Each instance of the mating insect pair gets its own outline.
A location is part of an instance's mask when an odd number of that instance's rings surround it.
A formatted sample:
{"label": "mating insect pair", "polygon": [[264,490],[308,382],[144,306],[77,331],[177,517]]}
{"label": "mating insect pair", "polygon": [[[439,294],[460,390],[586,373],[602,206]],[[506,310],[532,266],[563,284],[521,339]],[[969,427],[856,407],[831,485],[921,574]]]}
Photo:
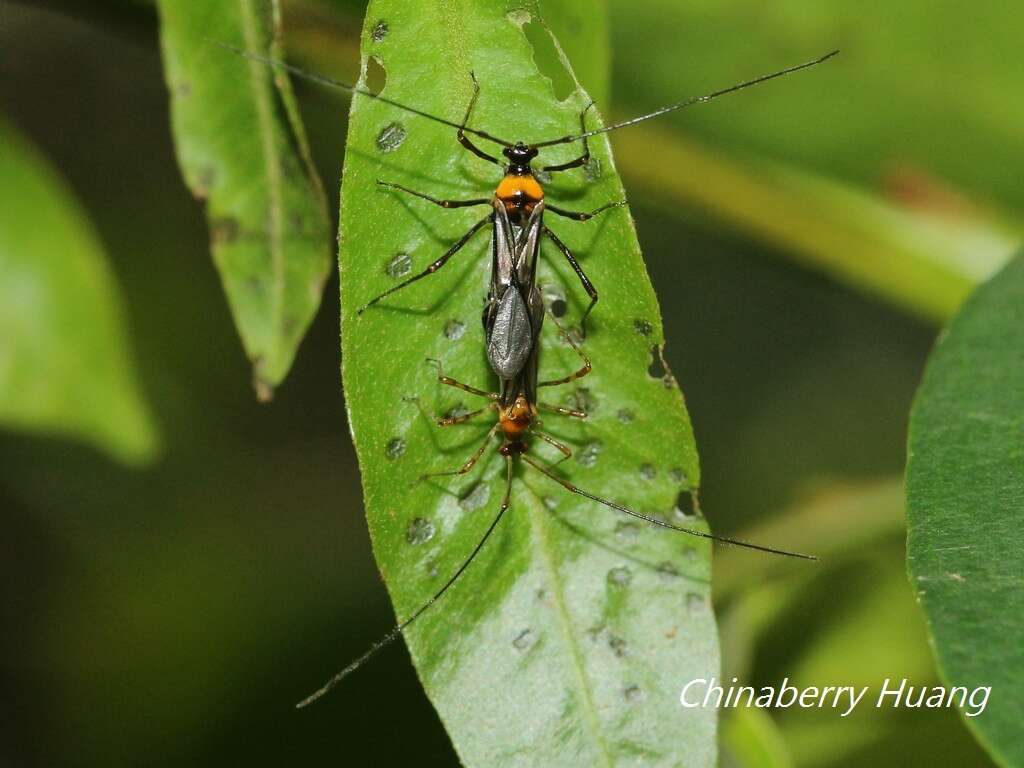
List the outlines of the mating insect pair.
{"label": "mating insect pair", "polygon": [[549,238],[570,264],[591,300],[581,318],[581,328],[599,295],[571,252],[543,222],[545,210],[581,222],[623,203],[615,200],[590,212],[569,211],[548,203],[531,165],[542,148],[580,141],[584,150],[577,158],[561,164],[542,166],[543,171],[556,172],[584,166],[590,158],[588,138],[632,125],[658,116],[815,65],[836,53],[614,124],[591,130],[586,129],[587,108],[580,115],[580,133],[533,143],[509,142],[469,125],[479,88],[474,77],[472,98],[461,123],[432,115],[363,89],[303,71],[283,63],[245,53],[250,58],[350,92],[374,98],[402,110],[457,129],[458,142],[479,158],[497,164],[502,162],[473,143],[471,136],[499,145],[507,161],[505,172],[492,197],[461,200],[440,199],[398,184],[380,181],[380,185],[403,192],[448,209],[490,204],[491,211],[425,269],[375,297],[359,309],[359,315],[379,301],[440,270],[476,233],[490,224],[492,232],[492,272],[483,318],[489,363],[499,382],[498,392],[490,392],[456,381],[439,370],[439,382],[488,399],[489,403],[471,413],[438,419],[439,426],[462,424],[490,410],[498,417],[480,447],[460,468],[431,476],[466,474],[477,464],[496,434],[502,435],[498,452],[506,463],[505,494],[496,516],[462,564],[425,603],[299,706],[313,702],[399,636],[461,577],[497,527],[509,506],[516,459],[568,490],[617,511],[668,529],[769,553],[811,559],[815,558],[673,525],[577,487],[530,454],[530,439],[535,436],[568,457],[572,449],[538,429],[538,412],[546,410],[573,418],[586,418],[583,412],[557,406],[547,406],[538,401],[538,391],[545,387],[568,383],[588,374],[592,367],[581,350],[569,339],[584,363],[579,370],[558,380],[538,381],[540,334],[546,310],[535,279],[541,236]]}
{"label": "mating insect pair", "polygon": [[[812,560],[816,558],[678,526],[590,492],[577,486],[558,474],[555,467],[532,455],[531,439],[536,437],[563,455],[557,463],[574,455],[571,448],[540,429],[539,414],[545,412],[581,419],[588,418],[585,412],[539,401],[540,389],[567,384],[588,375],[592,370],[590,361],[570,337],[560,328],[561,335],[582,359],[581,368],[561,378],[539,382],[540,333],[545,311],[535,281],[535,250],[528,248],[527,231],[521,231],[508,272],[503,268],[507,262],[496,261],[492,286],[499,286],[488,295],[488,306],[503,306],[519,302],[540,308],[532,324],[500,324],[492,320],[484,326],[489,348],[522,351],[525,355],[521,366],[508,378],[495,369],[499,382],[498,392],[490,392],[461,382],[444,374],[439,361],[428,360],[437,366],[440,383],[489,400],[484,406],[466,413],[438,418],[436,424],[442,428],[466,423],[491,411],[498,417],[474,453],[457,469],[426,474],[420,480],[465,475],[475,467],[498,434],[501,440],[497,450],[506,465],[504,493],[498,511],[472,550],[459,567],[427,601],[315,692],[297,705],[302,708],[323,696],[382,649],[399,638],[408,627],[446,593],[464,573],[482,549],[510,507],[515,464],[518,460],[568,491],[604,506],[662,528],[768,553]],[[526,295],[536,295],[537,302],[527,302]],[[489,316],[485,310],[485,324]]]}

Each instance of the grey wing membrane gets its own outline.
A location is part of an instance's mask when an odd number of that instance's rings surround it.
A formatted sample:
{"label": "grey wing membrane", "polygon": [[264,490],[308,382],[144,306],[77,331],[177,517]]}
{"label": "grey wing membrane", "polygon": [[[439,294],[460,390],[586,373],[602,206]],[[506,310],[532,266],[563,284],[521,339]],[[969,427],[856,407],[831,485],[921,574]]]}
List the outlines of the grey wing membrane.
{"label": "grey wing membrane", "polygon": [[517,377],[529,359],[541,330],[544,314],[543,301],[535,281],[544,206],[542,201],[537,203],[524,227],[518,227],[510,222],[503,203],[495,199],[492,278],[489,297],[484,316],[488,360],[496,375],[506,381]]}

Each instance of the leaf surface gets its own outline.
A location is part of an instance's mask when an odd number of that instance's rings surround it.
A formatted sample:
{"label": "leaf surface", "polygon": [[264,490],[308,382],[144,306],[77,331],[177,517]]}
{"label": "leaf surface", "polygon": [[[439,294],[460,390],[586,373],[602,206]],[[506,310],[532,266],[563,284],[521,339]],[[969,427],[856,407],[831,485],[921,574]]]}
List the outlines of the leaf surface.
{"label": "leaf surface", "polygon": [[[460,582],[405,634],[423,684],[466,765],[712,765],[715,761],[715,712],[680,707],[679,690],[687,680],[718,674],[718,649],[709,596],[709,548],[700,540],[652,527],[567,492],[520,461],[514,478],[512,508]],[[472,472],[463,477],[417,482],[423,473],[457,468],[482,443],[494,416],[441,430],[432,422],[436,414],[481,407],[486,401],[438,383],[428,357],[440,360],[448,376],[489,391],[497,385],[487,366],[480,317],[491,262],[486,229],[443,269],[357,317],[357,308],[407,274],[424,269],[490,209],[447,210],[376,186],[377,179],[401,183],[438,197],[490,197],[503,171],[461,149],[453,130],[364,97],[353,100],[343,182],[341,233],[343,377],[375,553],[399,617],[409,616],[458,568],[494,517],[503,491],[504,466],[493,442]],[[545,417],[544,429],[576,451],[557,471],[581,488],[679,522],[676,497],[686,488],[697,489],[699,471],[692,430],[677,386],[669,371],[649,370],[663,339],[660,315],[627,209],[618,208],[583,224],[549,216],[548,224],[576,253],[601,294],[584,345],[595,372],[574,384],[544,391],[548,401],[583,407],[591,416],[582,424],[555,414]],[[578,89],[559,103],[519,26],[540,16],[533,2],[506,14],[504,3],[452,2],[441,6],[387,0],[370,3],[363,35],[364,56],[375,58],[387,74],[383,95],[454,121],[460,120],[471,95],[470,71],[475,71],[482,88],[472,125],[512,141],[550,138],[572,132],[589,97]],[[591,141],[595,160],[587,169],[559,174],[546,188],[550,200],[571,210],[589,210],[625,195],[604,138]],[[539,273],[549,299],[564,295],[567,325],[579,318],[587,298],[564,258],[545,242]],[[559,378],[581,363],[548,321],[542,339],[541,378]],[[580,153],[577,145],[547,150],[544,163],[563,162]],[[540,444],[532,452],[549,463],[558,453]]]}
{"label": "leaf surface", "polygon": [[933,353],[911,415],[907,477],[909,574],[926,617],[941,674],[951,686],[992,686],[991,698],[983,715],[964,718],[986,748],[1006,765],[1024,765],[1024,745],[1019,736],[1024,713],[1024,538],[1020,524],[1024,503],[1024,258],[1018,257],[968,299]]}

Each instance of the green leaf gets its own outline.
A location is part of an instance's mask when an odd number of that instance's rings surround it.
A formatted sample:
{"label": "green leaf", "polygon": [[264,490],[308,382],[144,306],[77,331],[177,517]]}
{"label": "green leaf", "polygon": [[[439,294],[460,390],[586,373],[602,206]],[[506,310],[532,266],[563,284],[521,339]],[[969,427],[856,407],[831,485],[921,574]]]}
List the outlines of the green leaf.
{"label": "green leaf", "polygon": [[91,442],[121,461],[137,465],[152,460],[157,450],[158,436],[140,392],[131,359],[117,287],[96,234],[63,179],[28,142],[6,123],[0,120],[0,195],[4,202],[0,209],[0,356],[0,425],[18,430],[71,437]]}
{"label": "green leaf", "polygon": [[1024,630],[1024,539],[1019,518],[1024,505],[1024,258],[1018,257],[969,299],[933,353],[911,415],[907,476],[909,573],[925,613],[941,674],[949,684],[969,687],[992,686],[991,701],[983,715],[965,719],[987,749],[1007,765],[1024,765],[1024,743],[1020,738],[1020,724],[1024,718],[1024,656],[1020,650]]}
{"label": "green leaf", "polygon": [[[405,634],[416,668],[464,763],[477,766],[634,764],[707,766],[715,763],[715,712],[681,709],[677,697],[686,680],[718,674],[718,651],[709,595],[709,550],[703,541],[646,525],[568,492],[520,462],[516,469],[511,510],[461,581]],[[426,357],[440,359],[448,376],[488,390],[497,386],[485,362],[480,314],[490,266],[488,235],[482,233],[440,271],[357,317],[356,308],[397,281],[394,265],[412,259],[407,271],[423,269],[486,213],[486,209],[448,210],[376,187],[377,179],[398,182],[443,198],[489,197],[503,171],[459,148],[453,130],[359,96],[353,101],[342,188],[341,239],[343,377],[375,553],[399,617],[409,616],[457,569],[494,517],[503,491],[503,464],[494,444],[465,478],[416,482],[423,473],[457,468],[482,442],[493,417],[441,430],[430,417],[458,407],[478,408],[482,400],[440,384]],[[682,399],[671,373],[648,370],[663,341],[662,322],[627,210],[617,208],[585,224],[551,217],[548,224],[576,251],[601,294],[584,345],[595,372],[574,385],[546,390],[549,401],[582,405],[592,415],[584,424],[552,414],[544,429],[577,450],[557,471],[586,490],[629,504],[639,511],[682,519],[674,510],[679,492],[700,482],[696,448]],[[377,59],[388,75],[384,95],[449,119],[460,120],[471,95],[470,71],[480,80],[481,92],[472,124],[511,140],[537,141],[573,131],[588,96],[579,90],[560,103],[553,97],[551,81],[538,72],[530,44],[518,26],[539,16],[535,2],[505,15],[502,4],[460,1],[440,5],[381,0],[370,4],[363,34],[364,56]],[[577,211],[624,197],[606,140],[592,140],[592,168],[560,174],[546,187],[551,200]],[[545,242],[540,276],[547,292],[565,292],[568,323],[579,318],[587,298],[565,260]],[[548,321],[542,340],[541,378],[559,378],[581,364]],[[545,162],[562,162],[580,153],[577,145],[547,150]],[[552,449],[538,444],[535,454],[551,462]]]}
{"label": "green leaf", "polygon": [[259,55],[281,58],[280,27],[276,2],[242,0],[232,3],[196,3],[183,0],[160,0],[161,39],[178,159],[187,184],[195,196],[206,203],[210,229],[211,247],[243,345],[254,367],[254,384],[261,399],[269,398],[288,371],[299,344],[318,307],[329,264],[330,235],[324,193],[313,168],[287,76],[216,45],[213,40]]}

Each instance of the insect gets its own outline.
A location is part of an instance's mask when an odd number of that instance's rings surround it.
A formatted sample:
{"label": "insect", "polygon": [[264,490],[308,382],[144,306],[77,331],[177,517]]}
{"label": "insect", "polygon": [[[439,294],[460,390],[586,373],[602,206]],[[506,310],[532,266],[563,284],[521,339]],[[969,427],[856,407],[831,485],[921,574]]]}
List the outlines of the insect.
{"label": "insect", "polygon": [[[577,370],[562,378],[538,382],[538,364],[540,345],[535,336],[520,372],[510,379],[499,379],[499,392],[490,392],[463,383],[444,374],[439,361],[427,359],[437,366],[440,383],[486,399],[486,405],[467,413],[441,417],[436,420],[438,426],[447,427],[466,423],[487,412],[495,412],[497,419],[473,454],[458,469],[431,473],[423,476],[419,480],[465,475],[475,467],[497,434],[501,440],[497,450],[506,465],[504,494],[497,513],[469,555],[449,578],[426,602],[320,688],[297,705],[300,709],[318,700],[382,649],[399,638],[412,623],[442,597],[458,580],[480,552],[510,507],[515,463],[518,459],[567,491],[619,512],[659,527],[744,548],[800,559],[817,560],[816,556],[792,552],[680,526],[636,511],[625,505],[596,495],[573,484],[555,472],[555,465],[547,466],[531,454],[531,439],[537,438],[555,448],[562,456],[558,463],[574,455],[571,448],[542,430],[538,417],[543,411],[586,420],[586,412],[538,401],[538,391],[543,388],[567,384],[588,375],[593,368],[589,360],[566,332],[560,331],[563,337],[580,357],[583,365]],[[521,328],[510,332],[519,338],[507,340],[508,347],[525,343],[527,339]]]}
{"label": "insect", "polygon": [[490,288],[484,314],[488,359],[499,380],[498,392],[489,392],[463,383],[444,374],[439,360],[427,359],[437,366],[440,383],[489,400],[483,407],[465,413],[440,417],[435,421],[440,428],[463,424],[491,411],[498,417],[475,452],[458,469],[425,474],[419,480],[466,475],[476,466],[497,434],[502,440],[497,450],[506,464],[504,495],[496,515],[465,561],[423,605],[297,706],[302,708],[316,701],[403,633],[420,616],[448,591],[476,558],[511,505],[514,464],[519,460],[570,492],[656,526],[741,547],[785,556],[815,560],[814,556],[790,552],[675,525],[593,494],[569,482],[531,455],[531,440],[536,437],[563,454],[558,463],[573,456],[572,448],[540,429],[539,413],[546,412],[586,420],[586,412],[539,401],[539,389],[569,384],[592,373],[592,363],[567,333],[559,326],[561,335],[581,359],[581,367],[562,378],[538,382],[540,335],[545,313],[541,291],[536,283],[536,251],[534,244],[544,203],[540,201],[525,226],[513,232],[499,219],[495,235],[502,237],[495,249]]}
{"label": "insect", "polygon": [[468,125],[480,90],[474,76],[472,96],[461,124],[430,114],[377,94],[318,75],[313,75],[283,63],[241,52],[245,56],[310,79],[373,98],[456,129],[459,143],[479,158],[502,166],[502,161],[480,148],[470,137],[498,144],[507,161],[504,174],[491,197],[446,201],[398,184],[377,180],[381,186],[403,192],[447,209],[488,205],[491,210],[427,268],[369,300],[357,312],[361,313],[381,300],[440,270],[476,233],[490,224],[492,235],[492,273],[483,316],[488,361],[499,381],[498,391],[490,392],[461,383],[438,370],[439,382],[487,399],[488,403],[472,412],[437,419],[442,428],[464,423],[490,411],[498,417],[481,445],[458,469],[428,476],[466,475],[476,465],[495,436],[501,436],[498,451],[506,465],[505,492],[497,514],[466,559],[431,598],[298,706],[303,707],[318,699],[396,638],[454,585],[478,555],[510,506],[515,462],[520,461],[567,491],[619,512],[670,530],[769,553],[808,559],[816,558],[674,525],[577,487],[530,454],[534,437],[558,450],[564,459],[572,455],[571,448],[540,429],[539,413],[546,411],[578,419],[586,418],[585,412],[543,403],[537,398],[540,388],[568,383],[591,373],[591,363],[568,335],[564,336],[583,360],[580,369],[562,378],[538,382],[540,335],[545,309],[535,278],[541,237],[547,237],[562,252],[591,299],[579,322],[582,328],[598,299],[597,291],[571,252],[544,223],[545,211],[582,222],[624,203],[610,202],[590,212],[569,211],[548,203],[532,165],[543,148],[580,141],[583,151],[577,158],[560,164],[540,166],[546,172],[561,172],[586,165],[590,156],[588,139],[821,63],[836,53],[695,98],[689,99],[637,117],[588,131],[585,118],[590,105],[581,112],[579,133],[530,144],[521,141],[512,143]]}
{"label": "insect", "polygon": [[[382,300],[437,272],[479,232],[490,224],[492,231],[492,248],[498,248],[501,227],[523,228],[529,225],[539,204],[541,208],[534,222],[538,235],[531,239],[531,247],[538,249],[541,235],[548,238],[567,260],[589,297],[589,302],[580,319],[580,328],[585,332],[586,321],[598,300],[598,291],[568,247],[542,220],[544,211],[579,222],[587,221],[604,212],[625,205],[625,201],[612,201],[588,212],[567,210],[546,201],[543,186],[533,167],[542,149],[581,141],[582,154],[566,162],[539,166],[545,173],[557,173],[585,166],[590,158],[589,138],[624,128],[770,80],[818,65],[839,52],[834,50],[818,58],[702,95],[664,106],[651,112],[594,129],[586,128],[586,115],[593,103],[581,110],[579,132],[555,138],[528,143],[523,141],[511,142],[469,125],[480,89],[475,76],[471,73],[473,92],[463,118],[459,123],[401,103],[379,94],[320,74],[311,73],[289,64],[218,43],[242,56],[291,73],[299,77],[348,92],[373,98],[407,112],[456,129],[458,143],[479,158],[504,168],[504,173],[492,196],[460,200],[441,199],[396,183],[377,180],[380,186],[410,195],[447,209],[481,206],[488,206],[492,209],[426,268],[370,299],[356,311],[359,315]],[[504,161],[484,150],[474,142],[472,137],[500,146]]]}

